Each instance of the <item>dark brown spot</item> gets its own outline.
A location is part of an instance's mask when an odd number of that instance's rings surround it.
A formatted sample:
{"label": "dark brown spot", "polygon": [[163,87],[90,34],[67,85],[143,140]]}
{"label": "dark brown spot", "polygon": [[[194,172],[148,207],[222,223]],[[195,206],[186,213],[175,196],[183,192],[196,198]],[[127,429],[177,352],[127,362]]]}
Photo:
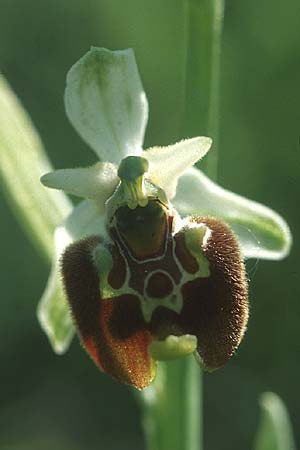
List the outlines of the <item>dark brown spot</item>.
{"label": "dark brown spot", "polygon": [[187,248],[184,235],[184,230],[183,230],[176,234],[174,238],[176,243],[175,252],[175,253],[181,264],[184,270],[189,273],[192,274],[196,273],[199,269],[199,268],[198,264],[196,260],[191,254]]}
{"label": "dark brown spot", "polygon": [[125,281],[126,275],[126,265],[123,257],[120,252],[119,248],[115,245],[116,246],[110,246],[110,250],[112,254],[113,260],[113,266],[108,276],[108,281],[110,285],[113,289],[120,289],[123,285]]}
{"label": "dark brown spot", "polygon": [[179,315],[175,312],[163,306],[159,306],[154,311],[150,322],[149,327],[151,333],[155,339],[161,340],[165,339],[168,335],[179,335],[183,334],[183,332],[179,322]]}
{"label": "dark brown spot", "polygon": [[168,275],[162,272],[157,272],[153,274],[152,274],[149,279],[147,283],[146,290],[146,292],[149,297],[158,298],[162,298],[166,297],[172,293],[173,289],[173,285],[172,281]]}
{"label": "dark brown spot", "polygon": [[125,294],[120,296],[113,299],[114,304],[114,308],[111,315],[109,322],[109,328],[110,332],[115,338],[120,340],[128,338],[138,331],[146,327],[146,325],[141,311],[140,302],[138,298],[133,295]]}

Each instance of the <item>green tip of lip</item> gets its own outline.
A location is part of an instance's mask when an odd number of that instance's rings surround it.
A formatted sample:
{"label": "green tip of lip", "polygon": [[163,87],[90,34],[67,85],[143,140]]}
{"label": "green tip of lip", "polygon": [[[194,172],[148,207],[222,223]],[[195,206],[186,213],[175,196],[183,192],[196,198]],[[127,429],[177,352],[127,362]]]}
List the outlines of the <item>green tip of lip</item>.
{"label": "green tip of lip", "polygon": [[161,341],[153,341],[149,346],[149,351],[152,357],[157,360],[170,360],[179,358],[187,355],[194,352],[197,347],[197,340],[196,336],[192,335],[185,335],[179,336],[169,335],[165,340]]}

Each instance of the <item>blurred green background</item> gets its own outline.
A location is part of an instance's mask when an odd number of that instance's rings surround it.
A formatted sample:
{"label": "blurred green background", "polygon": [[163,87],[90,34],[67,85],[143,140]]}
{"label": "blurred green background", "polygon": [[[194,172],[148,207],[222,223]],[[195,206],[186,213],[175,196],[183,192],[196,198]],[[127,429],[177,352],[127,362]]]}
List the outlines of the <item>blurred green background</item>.
{"label": "blurred green background", "polygon": [[[232,0],[227,2],[222,50],[220,152],[219,181],[223,186],[268,205],[283,215],[290,224],[295,242],[290,258],[280,262],[259,262],[252,260],[247,263],[250,282],[251,315],[246,336],[236,356],[224,369],[205,376],[204,420],[205,424],[205,450],[238,450],[251,448],[259,417],[258,397],[264,390],[272,390],[280,395],[288,407],[298,443],[300,439],[299,359],[300,285],[298,228],[300,220],[299,201],[300,159],[299,139],[300,131],[300,5],[299,0],[246,2]],[[133,46],[150,104],[150,117],[145,146],[175,142],[182,137],[183,65],[184,46],[183,25],[183,1],[177,0],[26,0],[0,0],[0,68],[25,106],[40,133],[55,168],[86,165],[95,159],[93,154],[78,137],[65,118],[62,98],[66,71],[92,45],[118,49]],[[1,264],[0,365],[0,449],[7,450],[130,450],[142,450],[144,446],[138,408],[129,388],[119,385],[97,370],[75,340],[65,357],[55,356],[39,326],[35,315],[36,305],[45,285],[49,267],[23,233],[2,195],[0,201]]]}

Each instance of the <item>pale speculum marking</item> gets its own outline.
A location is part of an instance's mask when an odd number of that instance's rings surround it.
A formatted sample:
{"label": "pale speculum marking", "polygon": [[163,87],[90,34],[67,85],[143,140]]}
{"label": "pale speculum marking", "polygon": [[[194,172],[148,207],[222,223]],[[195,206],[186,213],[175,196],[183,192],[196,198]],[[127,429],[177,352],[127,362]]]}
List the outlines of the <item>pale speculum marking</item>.
{"label": "pale speculum marking", "polygon": [[[174,217],[167,208],[163,207],[164,212],[162,221],[157,232],[164,234],[162,239],[157,240],[162,244],[151,253],[144,256],[133,251],[127,238],[119,232],[116,221],[112,221],[109,230],[113,243],[107,247],[112,257],[112,262],[109,274],[100,272],[100,288],[106,298],[120,297],[125,294],[133,294],[140,300],[142,313],[146,322],[150,322],[154,310],[159,306],[163,306],[180,314],[183,303],[182,288],[187,282],[207,275],[207,268],[203,269],[199,263],[192,255],[186,245],[184,234],[184,229],[178,231],[174,235]],[[101,289],[104,284],[109,284],[105,290]],[[143,238],[147,240],[147,233]]]}

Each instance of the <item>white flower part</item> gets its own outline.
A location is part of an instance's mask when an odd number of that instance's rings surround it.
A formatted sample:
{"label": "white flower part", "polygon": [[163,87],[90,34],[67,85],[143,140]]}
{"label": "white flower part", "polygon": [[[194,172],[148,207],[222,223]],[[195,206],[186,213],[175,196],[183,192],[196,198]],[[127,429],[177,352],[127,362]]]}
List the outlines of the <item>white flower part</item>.
{"label": "white flower part", "polygon": [[70,70],[67,76],[65,95],[65,105],[67,114],[71,122],[79,134],[91,147],[101,160],[112,162],[118,165],[121,160],[128,155],[140,155],[148,116],[148,104],[138,71],[133,50],[129,49],[121,51],[110,51],[106,49],[92,47]]}
{"label": "white flower part", "polygon": [[67,246],[75,241],[90,235],[105,235],[104,216],[100,215],[93,203],[88,200],[84,200],[79,205],[74,208],[72,212],[61,226],[57,227],[54,238],[55,250],[51,272],[44,292],[38,307],[38,317],[41,325],[48,337],[56,353],[61,354],[67,350],[74,334],[74,328],[69,309],[64,292],[60,272],[60,265],[59,260]]}
{"label": "white flower part", "polygon": [[96,200],[99,211],[104,212],[104,205],[106,200],[111,196],[120,180],[117,175],[117,168],[114,164],[108,163],[101,163],[99,162],[94,165],[86,168],[64,169],[54,171],[44,175],[41,179],[41,181],[46,187],[63,190],[68,193],[81,197]]}
{"label": "white flower part", "polygon": [[205,137],[195,137],[195,138],[184,140],[173,145],[165,147],[153,147],[143,152],[142,156],[146,158],[149,162],[149,168],[147,176],[152,182],[160,187],[165,191],[168,198],[172,199],[176,192],[177,180],[188,168],[192,166],[206,154],[212,145],[212,139]]}
{"label": "white flower part", "polygon": [[214,216],[222,219],[229,224],[238,237],[241,245],[241,249],[245,258],[255,258],[275,260],[283,258],[289,253],[292,241],[291,233],[287,224],[281,216],[269,208],[258,203],[247,199],[222,188],[213,182],[200,171],[195,168],[190,168],[178,181],[176,195],[172,202],[174,206],[181,215],[185,216],[193,214]]}
{"label": "white flower part", "polygon": [[[60,273],[59,260],[59,254],[55,253],[52,262],[51,271],[43,294],[38,305],[37,312],[38,319],[42,328],[48,337],[53,349],[56,354],[63,354],[69,347],[75,332],[72,319],[70,314],[63,287]],[[55,236],[55,241],[60,240],[59,229],[56,231]]]}
{"label": "white flower part", "polygon": [[56,233],[57,237],[55,241],[55,245],[56,253],[61,255],[65,249],[70,243],[91,235],[99,235],[104,236],[106,232],[105,229],[104,216],[100,214],[94,203],[89,200],[84,200],[75,207],[72,212],[67,218],[64,223],[57,228]]}

